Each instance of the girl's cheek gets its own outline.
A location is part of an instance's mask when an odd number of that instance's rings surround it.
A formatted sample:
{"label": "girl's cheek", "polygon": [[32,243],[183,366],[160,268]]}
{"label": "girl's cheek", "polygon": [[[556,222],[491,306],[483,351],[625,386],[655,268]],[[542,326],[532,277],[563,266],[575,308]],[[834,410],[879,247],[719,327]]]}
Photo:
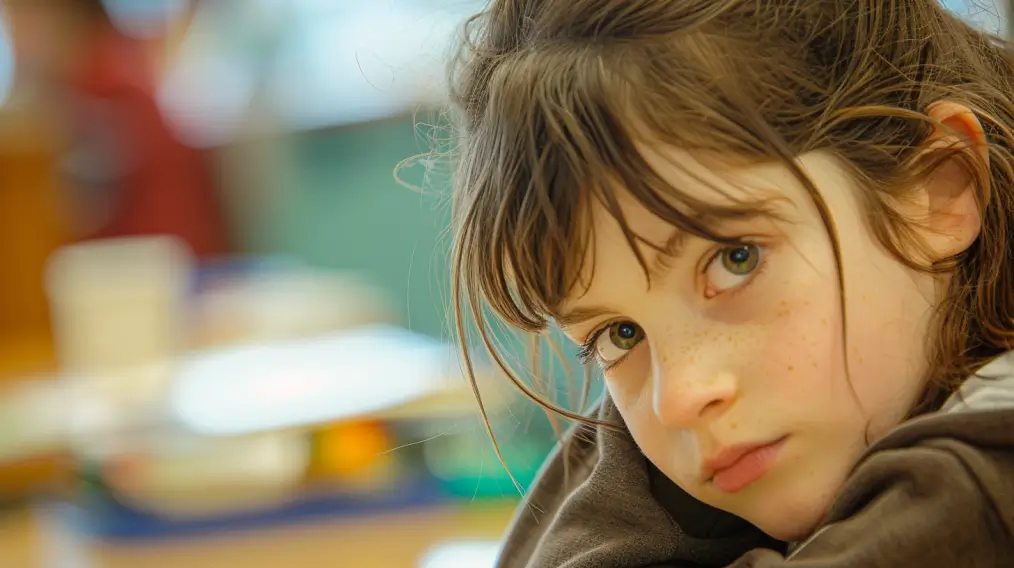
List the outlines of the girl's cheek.
{"label": "girl's cheek", "polygon": [[643,389],[650,388],[650,379],[652,371],[650,343],[645,341],[630,352],[626,358],[619,364],[604,373],[607,386],[614,400],[618,403],[622,401],[631,401],[640,396]]}
{"label": "girl's cheek", "polygon": [[833,307],[833,300],[822,301],[820,291],[810,289],[813,295],[802,294],[794,300],[780,298],[776,304],[777,308],[763,328],[763,333],[759,339],[762,343],[764,356],[756,361],[755,369],[763,369],[768,378],[781,377],[780,384],[792,394],[792,398],[827,395],[829,382],[835,363],[841,359],[840,322]]}

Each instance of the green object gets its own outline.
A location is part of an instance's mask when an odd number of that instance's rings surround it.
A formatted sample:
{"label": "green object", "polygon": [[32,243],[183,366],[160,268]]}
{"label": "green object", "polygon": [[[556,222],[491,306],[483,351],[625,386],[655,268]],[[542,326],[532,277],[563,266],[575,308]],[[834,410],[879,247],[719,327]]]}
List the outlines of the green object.
{"label": "green object", "polygon": [[509,444],[501,444],[501,449],[510,471],[509,475],[497,458],[488,439],[481,435],[481,439],[471,436],[457,436],[458,440],[452,441],[435,450],[428,461],[444,488],[450,495],[464,500],[516,498],[520,496],[510,476],[524,489],[531,485],[553,441],[543,433],[543,435],[533,435]]}

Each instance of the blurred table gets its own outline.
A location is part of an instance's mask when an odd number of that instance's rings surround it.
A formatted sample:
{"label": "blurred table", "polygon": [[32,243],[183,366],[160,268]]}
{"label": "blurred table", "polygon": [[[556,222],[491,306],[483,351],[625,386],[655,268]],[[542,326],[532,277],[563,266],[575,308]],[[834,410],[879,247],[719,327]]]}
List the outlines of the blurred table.
{"label": "blurred table", "polygon": [[366,518],[353,518],[310,523],[281,528],[151,544],[114,545],[86,543],[66,532],[54,529],[44,516],[27,511],[0,513],[0,567],[7,568],[218,568],[237,566],[250,568],[415,568],[430,547],[454,540],[496,539],[501,536],[511,518],[514,504],[474,504],[456,508],[432,509]]}

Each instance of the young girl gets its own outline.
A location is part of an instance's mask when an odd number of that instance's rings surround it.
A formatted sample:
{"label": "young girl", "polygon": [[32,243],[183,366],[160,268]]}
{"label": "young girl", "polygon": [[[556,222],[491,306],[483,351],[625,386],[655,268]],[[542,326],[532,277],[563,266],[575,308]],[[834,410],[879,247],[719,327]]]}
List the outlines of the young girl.
{"label": "young girl", "polygon": [[[932,0],[497,0],[473,20],[453,77],[463,133],[455,187],[457,300],[486,328],[485,312],[532,334],[559,326],[603,372],[608,396],[547,464],[510,531],[499,565],[504,568],[739,567],[1014,566],[1014,355],[1005,355],[1014,342],[1014,69],[1005,43],[968,26]],[[581,418],[558,408],[516,379],[517,384],[554,411]]]}

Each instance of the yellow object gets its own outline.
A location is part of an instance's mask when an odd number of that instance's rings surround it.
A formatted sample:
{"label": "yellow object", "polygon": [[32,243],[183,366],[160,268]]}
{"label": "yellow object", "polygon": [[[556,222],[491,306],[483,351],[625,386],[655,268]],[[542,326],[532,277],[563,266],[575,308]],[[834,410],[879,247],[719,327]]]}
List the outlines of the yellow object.
{"label": "yellow object", "polygon": [[386,452],[391,450],[391,439],[381,423],[370,421],[362,421],[333,425],[323,430],[317,437],[317,471],[324,476],[348,479],[371,476],[378,469],[388,465],[390,456]]}
{"label": "yellow object", "polygon": [[[56,174],[56,163],[59,141],[44,111],[20,107],[15,113],[0,108],[0,248],[3,252],[0,256],[0,397],[5,386],[52,372],[56,366],[48,309],[43,287],[44,265],[49,254],[68,240],[70,231],[65,218],[66,208]],[[58,456],[42,456],[28,460],[0,464],[0,500],[15,499],[32,492],[44,489],[69,478],[68,460]],[[8,556],[5,552],[3,564],[7,566]]]}
{"label": "yellow object", "polygon": [[48,123],[36,112],[7,112],[0,110],[0,236],[0,324],[0,379],[53,371],[55,366],[48,306],[43,284],[44,266],[49,255],[68,240],[70,232],[66,222],[66,206],[56,173],[58,142]]}

